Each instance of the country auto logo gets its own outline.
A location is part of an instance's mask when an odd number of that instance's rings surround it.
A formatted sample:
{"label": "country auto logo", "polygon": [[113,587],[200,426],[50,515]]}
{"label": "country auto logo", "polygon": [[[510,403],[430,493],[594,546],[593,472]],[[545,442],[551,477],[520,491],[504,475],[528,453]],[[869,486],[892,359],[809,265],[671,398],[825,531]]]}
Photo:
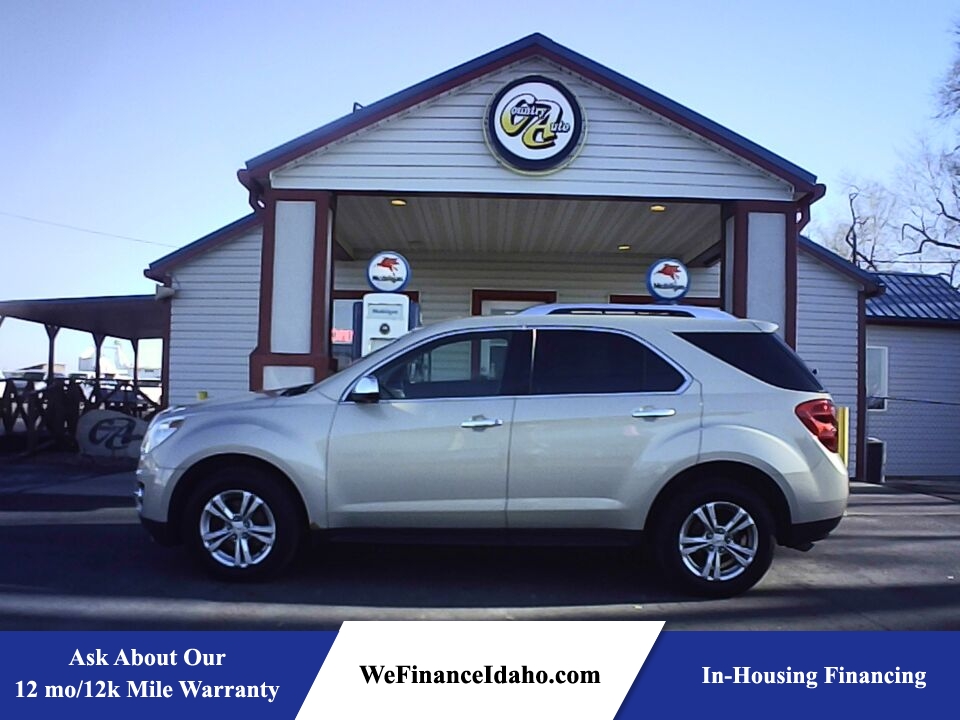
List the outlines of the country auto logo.
{"label": "country auto logo", "polygon": [[408,261],[401,255],[392,251],[384,251],[375,255],[369,262],[367,273],[368,282],[373,289],[382,292],[395,292],[403,289],[409,281],[410,275],[410,267]]}
{"label": "country auto logo", "polygon": [[510,83],[499,91],[488,107],[484,129],[487,142],[496,157],[509,168],[526,173],[543,173],[558,170],[572,160],[580,146],[584,133],[584,114],[574,95],[559,82],[542,76],[527,76]]}

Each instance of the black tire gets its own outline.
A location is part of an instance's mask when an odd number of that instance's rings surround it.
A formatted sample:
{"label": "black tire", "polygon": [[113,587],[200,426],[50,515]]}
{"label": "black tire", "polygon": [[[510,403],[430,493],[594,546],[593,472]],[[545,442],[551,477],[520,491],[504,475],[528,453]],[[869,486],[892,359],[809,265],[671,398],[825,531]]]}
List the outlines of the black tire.
{"label": "black tire", "polygon": [[303,543],[305,527],[299,502],[276,475],[254,467],[228,466],[215,471],[201,481],[191,495],[185,509],[182,533],[188,551],[208,572],[222,579],[238,581],[262,580],[277,575],[289,565]]}
{"label": "black tire", "polygon": [[723,480],[699,485],[670,500],[659,518],[655,519],[652,541],[654,557],[669,580],[688,593],[712,598],[731,597],[747,591],[763,577],[772,563],[775,545],[773,520],[767,505],[755,492],[729,481]]}

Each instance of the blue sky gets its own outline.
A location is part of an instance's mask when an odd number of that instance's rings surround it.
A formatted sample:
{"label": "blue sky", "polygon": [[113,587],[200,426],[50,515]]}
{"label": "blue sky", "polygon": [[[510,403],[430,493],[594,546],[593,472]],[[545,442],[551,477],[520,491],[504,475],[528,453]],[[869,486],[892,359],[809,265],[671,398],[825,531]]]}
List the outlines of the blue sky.
{"label": "blue sky", "polygon": [[[844,177],[888,179],[916,135],[932,127],[933,92],[954,55],[952,28],[960,16],[960,5],[940,0],[898,1],[809,0],[805,3],[673,0],[669,2],[421,2],[131,2],[118,0],[6,2],[0,27],[0,154],[7,168],[0,180],[0,300],[152,292],[154,284],[141,276],[149,262],[250,211],[234,173],[247,159],[349,112],[354,101],[367,104],[530,33],[539,32],[686,105],[813,172],[828,185],[828,197],[814,208],[815,221],[842,212]],[[8,319],[0,328],[0,370],[46,360],[46,338],[42,328]],[[57,360],[75,367],[77,354],[91,341],[84,335],[64,331],[58,344]],[[14,215],[143,240],[138,242],[28,221]]]}

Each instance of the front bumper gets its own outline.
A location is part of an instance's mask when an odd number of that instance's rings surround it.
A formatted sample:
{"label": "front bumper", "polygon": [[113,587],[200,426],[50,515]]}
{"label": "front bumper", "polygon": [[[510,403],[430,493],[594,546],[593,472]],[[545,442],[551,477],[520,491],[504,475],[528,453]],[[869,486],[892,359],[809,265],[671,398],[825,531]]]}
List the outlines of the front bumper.
{"label": "front bumper", "polygon": [[787,537],[783,538],[782,544],[788,547],[804,550],[809,549],[812,543],[825,538],[839,525],[842,515],[836,517],[812,522],[794,524],[790,527]]}
{"label": "front bumper", "polygon": [[141,523],[155,541],[162,546],[168,547],[176,545],[180,543],[180,539],[168,523],[153,520],[140,516]]}

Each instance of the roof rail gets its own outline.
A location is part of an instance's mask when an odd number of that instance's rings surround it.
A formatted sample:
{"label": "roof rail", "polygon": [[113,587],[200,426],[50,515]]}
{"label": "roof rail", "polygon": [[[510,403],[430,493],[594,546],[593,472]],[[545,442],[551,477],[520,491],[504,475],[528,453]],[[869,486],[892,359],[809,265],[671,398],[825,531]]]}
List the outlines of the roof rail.
{"label": "roof rail", "polygon": [[650,304],[640,305],[604,303],[591,304],[561,303],[536,305],[521,311],[517,314],[542,316],[551,315],[624,315],[681,317],[736,320],[734,316],[716,308],[685,305],[662,305]]}

